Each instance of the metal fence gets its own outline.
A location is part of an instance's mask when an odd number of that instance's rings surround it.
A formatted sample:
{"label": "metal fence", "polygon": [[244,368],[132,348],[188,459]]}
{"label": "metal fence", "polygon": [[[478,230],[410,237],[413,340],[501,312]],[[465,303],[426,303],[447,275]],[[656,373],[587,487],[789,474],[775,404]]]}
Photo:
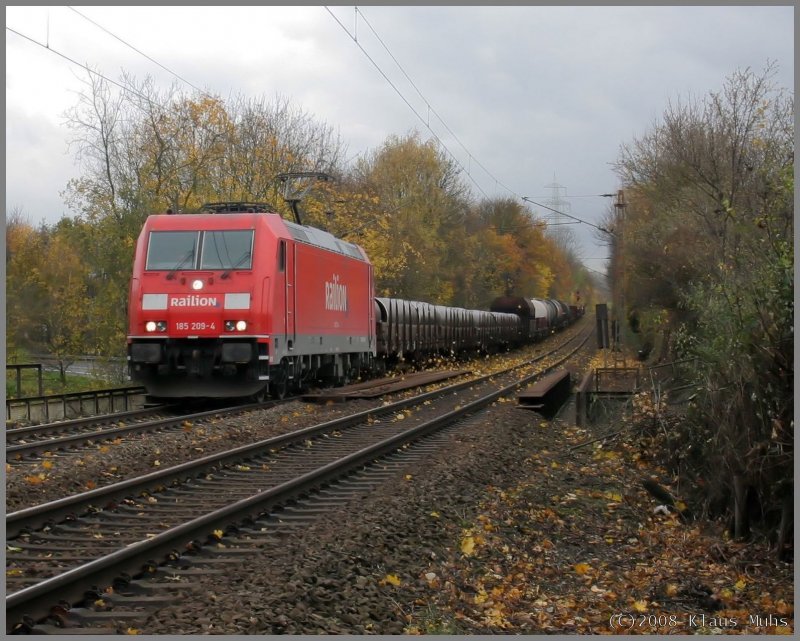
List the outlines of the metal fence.
{"label": "metal fence", "polygon": [[64,394],[25,397],[6,400],[7,414],[7,421],[44,422],[124,411],[142,407],[146,391],[142,386],[135,387],[123,387]]}

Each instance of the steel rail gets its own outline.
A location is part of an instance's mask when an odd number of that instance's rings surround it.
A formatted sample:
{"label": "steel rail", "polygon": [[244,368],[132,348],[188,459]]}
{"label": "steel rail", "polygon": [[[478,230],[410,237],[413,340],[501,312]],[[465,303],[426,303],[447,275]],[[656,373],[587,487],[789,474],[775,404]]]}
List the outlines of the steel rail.
{"label": "steel rail", "polygon": [[[465,389],[495,377],[535,363],[549,356],[552,351],[538,356],[523,364],[498,372],[463,381],[392,403],[353,414],[220,452],[133,478],[49,502],[8,513],[6,517],[6,538],[12,538],[26,530],[32,530],[73,515],[79,511],[108,504],[157,486],[163,486],[192,477],[205,468],[216,467],[250,457],[263,450],[283,446],[297,440],[301,440],[360,423],[368,418],[394,413],[411,406]],[[573,342],[574,336],[553,352]],[[191,417],[183,416],[180,420],[187,420]],[[546,373],[549,369],[535,375]]]}
{"label": "steel rail", "polygon": [[[140,566],[144,564],[157,565],[152,559],[160,555],[175,554],[178,548],[216,530],[223,530],[234,522],[250,518],[286,501],[290,498],[331,482],[437,430],[467,417],[552,370],[570,357],[587,342],[592,332],[588,332],[581,343],[558,361],[539,372],[534,373],[431,420],[329,463],[295,478],[171,528],[146,540],[130,544],[105,556],[6,596],[7,627],[9,631],[27,616],[37,613],[43,617],[58,600],[74,602],[82,598],[88,585],[100,585],[109,584],[120,575],[122,567]],[[434,393],[429,393],[394,404],[395,411],[400,403],[417,402]],[[480,378],[487,379],[498,375],[491,374]],[[360,412],[364,416],[375,411]],[[254,448],[247,446],[238,450]]]}
{"label": "steel rail", "polygon": [[64,436],[29,443],[6,445],[6,458],[12,457],[22,457],[31,454],[59,449],[64,449],[81,444],[105,440],[132,432],[145,432],[174,427],[185,421],[194,421],[221,415],[234,415],[258,408],[265,408],[274,405],[276,401],[269,401],[265,403],[254,403],[213,410],[144,422],[136,423],[98,431]]}
{"label": "steel rail", "polygon": [[10,427],[5,430],[7,442],[10,437],[16,438],[33,435],[57,433],[73,429],[86,427],[106,423],[110,423],[120,420],[134,419],[168,409],[175,406],[164,405],[139,409],[65,420],[50,423],[18,427]]}

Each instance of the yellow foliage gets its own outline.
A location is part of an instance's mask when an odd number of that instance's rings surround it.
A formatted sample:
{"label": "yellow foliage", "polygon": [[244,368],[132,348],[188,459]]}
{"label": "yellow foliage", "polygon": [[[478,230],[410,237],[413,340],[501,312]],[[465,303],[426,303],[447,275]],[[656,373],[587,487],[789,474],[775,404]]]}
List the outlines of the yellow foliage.
{"label": "yellow foliage", "polygon": [[475,539],[471,536],[467,536],[462,539],[460,548],[464,555],[469,556],[473,553],[475,546]]}

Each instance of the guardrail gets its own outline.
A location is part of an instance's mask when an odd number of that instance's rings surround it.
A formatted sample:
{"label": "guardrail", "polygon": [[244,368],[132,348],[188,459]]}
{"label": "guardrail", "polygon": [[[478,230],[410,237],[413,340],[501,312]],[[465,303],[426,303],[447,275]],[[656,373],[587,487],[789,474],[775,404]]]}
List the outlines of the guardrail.
{"label": "guardrail", "polygon": [[134,397],[146,395],[145,387],[122,387],[54,395],[46,395],[6,399],[7,421],[15,420],[40,421],[48,422],[61,419],[74,418],[87,415],[119,412],[134,409]]}
{"label": "guardrail", "polygon": [[6,364],[6,370],[15,370],[16,389],[15,396],[17,396],[21,393],[22,385],[22,370],[27,369],[31,369],[36,370],[37,374],[38,387],[39,395],[42,395],[43,391],[42,371],[43,367],[41,363],[27,363],[23,364]]}

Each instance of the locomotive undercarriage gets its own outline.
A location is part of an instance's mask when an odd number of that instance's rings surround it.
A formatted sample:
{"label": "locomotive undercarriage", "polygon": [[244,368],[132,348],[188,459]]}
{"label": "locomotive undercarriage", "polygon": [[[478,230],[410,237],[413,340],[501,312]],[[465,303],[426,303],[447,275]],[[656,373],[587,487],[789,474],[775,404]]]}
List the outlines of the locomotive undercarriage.
{"label": "locomotive undercarriage", "polygon": [[238,340],[216,339],[195,339],[189,340],[135,341],[129,346],[129,374],[132,380],[145,386],[150,396],[157,398],[207,397],[250,397],[262,401],[268,394],[279,399],[290,393],[297,393],[314,384],[326,386],[340,386],[377,370],[376,361],[370,353],[322,354],[284,356],[278,363],[272,362],[267,352],[267,345],[251,339]]}
{"label": "locomotive undercarriage", "polygon": [[152,397],[209,397],[213,396],[238,397],[254,394],[267,384],[269,368],[268,360],[259,357],[261,349],[253,339],[238,340],[216,339],[194,339],[190,340],[134,341],[129,347],[129,372],[131,380],[143,384]]}
{"label": "locomotive undercarriage", "polygon": [[375,361],[370,353],[346,353],[344,354],[315,354],[296,357],[296,374],[300,381],[305,384],[318,383],[324,386],[338,386],[345,385],[363,375],[370,375],[375,368]]}
{"label": "locomotive undercarriage", "polygon": [[252,395],[259,400],[266,398],[267,394],[277,399],[282,399],[288,394],[295,394],[303,392],[313,385],[320,385],[325,387],[342,386],[362,376],[372,375],[376,370],[375,360],[371,354],[347,354],[301,355],[282,358],[279,364],[274,364],[269,367],[269,382]]}

